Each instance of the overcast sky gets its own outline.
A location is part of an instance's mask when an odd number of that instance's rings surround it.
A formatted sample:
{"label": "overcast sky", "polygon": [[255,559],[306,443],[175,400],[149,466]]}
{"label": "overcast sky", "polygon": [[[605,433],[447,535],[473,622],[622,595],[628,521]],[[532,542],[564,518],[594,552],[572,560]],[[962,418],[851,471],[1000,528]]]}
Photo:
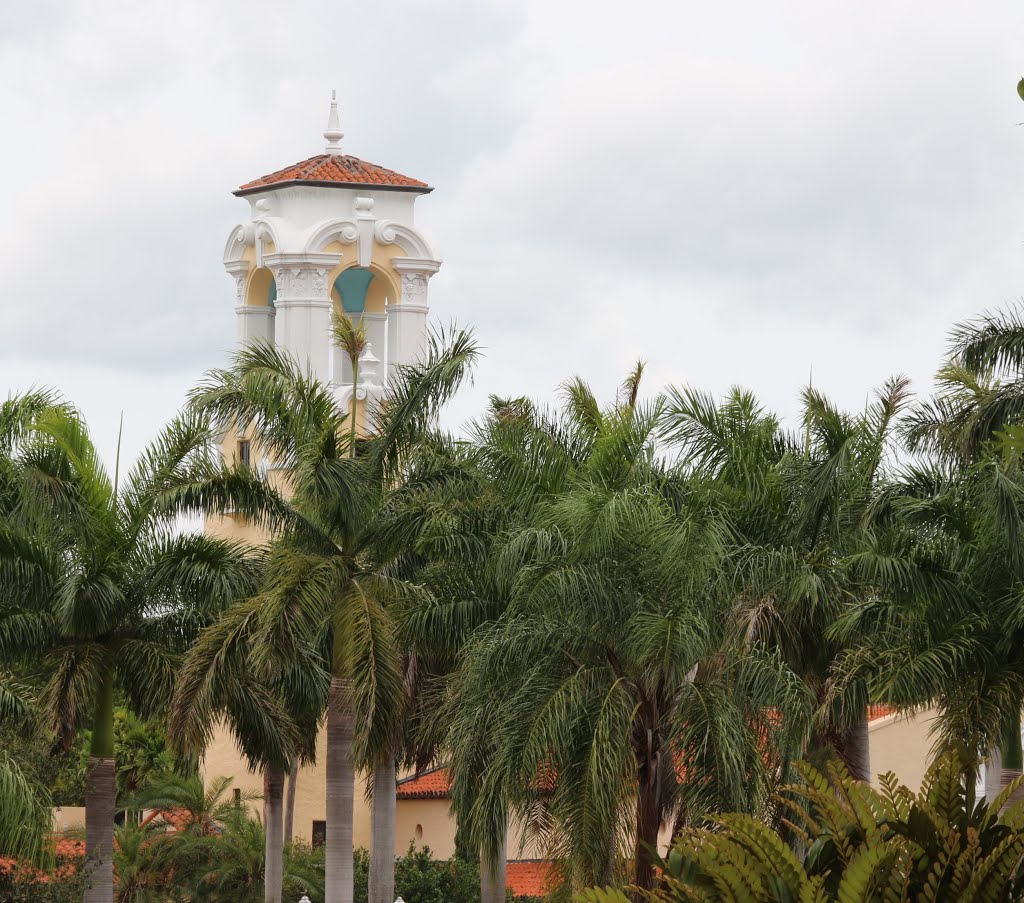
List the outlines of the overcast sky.
{"label": "overcast sky", "polygon": [[436,191],[418,201],[418,221],[439,239],[446,263],[430,285],[433,316],[475,328],[487,351],[474,388],[455,405],[453,423],[473,417],[489,392],[550,398],[563,378],[579,372],[607,398],[637,356],[649,361],[647,388],[686,382],[720,393],[736,383],[752,388],[772,407],[790,416],[808,376],[845,406],[859,409],[870,389],[892,373],[908,373],[919,391],[928,391],[951,323],[1015,301],[1024,290],[1024,109],[1014,87],[1024,70],[1024,4],[1017,2],[664,2],[421,0],[384,3],[37,0],[0,3],[0,260],[3,271],[0,390],[56,385],[85,410],[102,449],[111,454],[122,409],[130,456],[173,414],[203,369],[223,363],[234,336],[233,283],[220,264],[225,238],[249,210],[230,190],[248,180],[320,152],[331,88],[339,89],[345,151],[431,183]]}

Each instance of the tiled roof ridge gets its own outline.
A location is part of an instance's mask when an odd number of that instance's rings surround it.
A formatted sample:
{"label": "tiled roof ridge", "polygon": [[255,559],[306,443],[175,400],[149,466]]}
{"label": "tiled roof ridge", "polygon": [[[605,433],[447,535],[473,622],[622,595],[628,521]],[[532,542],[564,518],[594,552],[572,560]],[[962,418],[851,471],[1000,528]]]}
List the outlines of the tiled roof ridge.
{"label": "tiled roof ridge", "polygon": [[437,772],[443,769],[447,770],[449,763],[442,763],[416,772],[398,780],[397,783],[399,786],[403,784]]}
{"label": "tiled roof ridge", "polygon": [[451,782],[447,764],[441,764],[426,770],[406,777],[397,782],[396,792],[398,799],[442,799],[450,796]]}
{"label": "tiled roof ridge", "polygon": [[349,155],[322,153],[245,183],[236,190],[235,194],[245,194],[264,189],[293,184],[350,185],[394,189],[424,193],[433,190],[426,183],[371,162]]}

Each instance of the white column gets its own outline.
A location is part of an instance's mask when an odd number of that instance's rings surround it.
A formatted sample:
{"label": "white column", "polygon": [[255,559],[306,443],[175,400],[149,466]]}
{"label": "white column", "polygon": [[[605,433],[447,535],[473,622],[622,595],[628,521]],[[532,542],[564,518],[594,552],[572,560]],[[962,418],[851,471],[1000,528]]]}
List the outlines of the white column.
{"label": "white column", "polygon": [[[386,353],[386,335],[387,313],[364,312],[358,315],[348,314],[357,320],[362,319],[366,327],[367,337],[374,355],[380,360],[384,361]],[[333,360],[333,383],[342,386],[349,386],[352,380],[351,368],[346,354],[336,347],[332,346]]]}
{"label": "white column", "polygon": [[236,336],[238,347],[243,346],[256,339],[263,339],[274,342],[274,309],[267,306],[251,306],[247,304],[246,289],[249,277],[250,266],[246,261],[236,261],[226,266],[235,281],[236,287]]}
{"label": "white column", "polygon": [[339,255],[327,254],[281,254],[266,255],[266,263],[273,270],[277,286],[275,339],[278,346],[288,351],[304,369],[308,368],[319,380],[329,382],[329,351],[332,302],[330,298],[327,275],[339,259]]}
{"label": "white column", "polygon": [[389,374],[399,364],[411,363],[422,355],[427,326],[428,304],[428,279],[439,269],[440,263],[432,260],[413,258],[394,258],[392,265],[399,272],[401,280],[401,298],[399,303],[386,305],[388,335],[387,361]]}
{"label": "white column", "polygon": [[398,304],[388,304],[386,308],[388,336],[387,361],[389,375],[397,365],[412,363],[422,355],[426,330],[428,307],[422,304],[415,304],[404,301]]}
{"label": "white column", "polygon": [[237,341],[240,347],[256,340],[265,340],[273,345],[275,338],[275,309],[267,306],[243,305],[236,308]]}

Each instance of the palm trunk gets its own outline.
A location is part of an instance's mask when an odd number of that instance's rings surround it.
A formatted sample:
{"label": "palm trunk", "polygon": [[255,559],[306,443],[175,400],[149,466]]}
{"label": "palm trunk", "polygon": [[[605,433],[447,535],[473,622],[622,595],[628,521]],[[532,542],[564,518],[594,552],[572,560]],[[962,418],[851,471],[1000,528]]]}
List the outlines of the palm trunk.
{"label": "palm trunk", "polygon": [[642,892],[634,892],[631,898],[639,902],[644,899],[642,891],[654,888],[654,866],[660,821],[660,811],[656,763],[649,763],[646,770],[647,774],[641,773],[638,791],[636,833],[634,885]]}
{"label": "palm trunk", "polygon": [[325,903],[353,903],[353,833],[354,771],[352,753],[354,729],[354,708],[351,681],[335,675],[331,681],[327,721],[326,832]]}
{"label": "palm trunk", "polygon": [[1000,747],[997,745],[993,745],[989,748],[987,760],[985,764],[985,798],[987,803],[991,804],[1002,789],[1001,775],[1002,771],[1002,757]]}
{"label": "palm trunk", "polygon": [[506,893],[507,840],[504,833],[499,841],[497,860],[490,860],[482,852],[480,861],[481,903],[505,903]]}
{"label": "palm trunk", "polygon": [[373,772],[371,843],[369,874],[368,903],[394,903],[395,860],[396,772],[394,759],[390,758],[385,762],[376,766]]}
{"label": "palm trunk", "polygon": [[292,767],[288,774],[285,803],[284,826],[283,831],[284,845],[289,846],[293,840],[296,794],[299,765],[297,761]]}
{"label": "palm trunk", "polygon": [[266,766],[264,773],[264,792],[266,819],[265,824],[265,903],[282,903],[283,861],[282,815],[284,782],[284,772],[278,767]]}
{"label": "palm trunk", "polygon": [[840,748],[839,752],[854,779],[870,783],[871,777],[868,720],[866,709],[855,724],[841,733],[839,742]]}
{"label": "palm trunk", "polygon": [[84,886],[83,903],[113,903],[113,843],[116,802],[116,771],[113,750],[113,673],[110,671],[102,676],[97,692],[96,706],[86,778],[86,859],[83,868]]}
{"label": "palm trunk", "polygon": [[[1004,723],[1000,746],[1000,753],[1001,765],[1000,778],[1001,788],[1011,783],[1019,777],[1024,769],[1024,750],[1022,750],[1021,729],[1021,719],[1018,711],[1007,716]],[[1004,804],[1001,810],[1001,814],[1006,812],[1011,805],[1024,798],[1024,786],[1015,792]]]}

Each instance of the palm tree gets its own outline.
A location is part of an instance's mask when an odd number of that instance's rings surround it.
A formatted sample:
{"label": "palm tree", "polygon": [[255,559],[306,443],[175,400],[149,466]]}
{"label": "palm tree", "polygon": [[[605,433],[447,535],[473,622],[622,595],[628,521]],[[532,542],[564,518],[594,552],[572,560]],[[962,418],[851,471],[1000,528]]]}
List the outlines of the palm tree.
{"label": "palm tree", "polygon": [[[259,820],[248,816],[242,809],[235,809],[223,823],[218,835],[199,838],[183,838],[176,851],[184,864],[195,903],[259,903],[266,898],[264,883],[268,873],[264,858],[267,847],[264,827]],[[307,868],[291,857],[287,857],[282,866],[281,882],[289,900],[295,900],[310,892],[318,899],[323,899],[323,874]]]}
{"label": "palm tree", "polygon": [[150,445],[124,480],[106,472],[81,416],[64,404],[41,405],[30,399],[19,407],[24,416],[7,419],[17,427],[8,429],[7,505],[0,531],[0,661],[36,661],[50,674],[40,698],[40,720],[67,749],[86,722],[91,726],[86,795],[86,903],[109,903],[112,898],[112,849],[116,791],[113,726],[115,697],[119,694],[140,718],[155,714],[168,700],[178,658],[201,625],[237,593],[251,591],[254,573],[238,547],[211,538],[177,531],[174,519],[159,505],[163,493],[177,482],[196,479],[211,467],[211,432],[203,419],[190,415],[175,421]]}
{"label": "palm tree", "polygon": [[[654,440],[662,422],[663,401],[640,405],[637,396],[641,367],[627,381],[619,404],[602,411],[588,388],[577,380],[567,385],[564,415],[552,418],[525,402],[498,403],[483,430],[489,447],[482,453],[497,482],[519,499],[523,518],[495,541],[487,560],[489,599],[469,603],[498,613],[468,635],[449,705],[454,807],[487,858],[493,858],[504,843],[510,809],[559,856],[567,883],[606,881],[616,872],[621,840],[630,837],[633,880],[638,887],[650,888],[659,827],[684,805],[696,806],[710,786],[720,800],[739,806],[756,804],[764,775],[762,715],[772,706],[797,713],[802,692],[774,659],[754,656],[739,661],[723,655],[718,571],[729,535],[728,525],[706,506],[707,494],[699,480],[685,481],[665,471],[655,455]],[[470,604],[449,600],[427,614],[434,620],[464,616]]]}
{"label": "palm tree", "polygon": [[947,362],[938,375],[938,392],[914,408],[903,433],[915,460],[904,468],[890,504],[923,549],[931,550],[930,568],[951,573],[945,589],[922,595],[917,606],[895,610],[878,605],[863,614],[885,627],[884,640],[876,647],[874,665],[880,691],[909,702],[938,704],[944,738],[988,754],[989,799],[999,792],[999,774],[1009,780],[1024,767],[1021,745],[1020,711],[1024,702],[1024,660],[1021,656],[1021,592],[1024,587],[1024,557],[1020,540],[1024,526],[1024,472],[1021,467],[1021,430],[1024,425],[1024,323],[1019,309],[985,315],[955,327]]}
{"label": "palm tree", "polygon": [[[0,751],[0,856],[39,860],[45,851],[46,836],[51,826],[51,815],[47,791],[28,775],[7,749]],[[16,683],[0,674],[0,723],[6,722],[31,726],[31,710],[23,691]]]}
{"label": "palm tree", "polygon": [[853,633],[844,615],[863,602],[908,592],[913,570],[903,550],[896,550],[877,503],[887,487],[885,467],[893,452],[893,429],[908,400],[908,383],[902,378],[888,381],[860,415],[842,413],[816,389],[804,390],[803,433],[792,436],[748,393],[735,389],[722,404],[695,390],[672,390],[664,437],[682,450],[681,466],[706,478],[718,505],[728,514],[737,534],[723,564],[732,584],[734,641],[744,647],[775,652],[800,677],[816,702],[817,718],[805,738],[807,755],[836,752],[860,780],[871,779],[867,727],[868,688],[864,678],[837,680],[836,665],[850,649],[862,648],[864,637]]}
{"label": "palm tree", "polygon": [[355,764],[392,745],[405,702],[401,652],[395,639],[388,602],[418,590],[405,582],[387,577],[373,560],[375,516],[391,488],[400,481],[404,458],[422,435],[432,429],[439,409],[467,377],[478,352],[468,333],[458,332],[449,338],[431,333],[422,364],[397,367],[378,407],[369,413],[365,452],[356,458],[352,426],[331,391],[273,346],[258,343],[236,353],[231,369],[211,372],[193,394],[193,407],[252,434],[254,445],[282,465],[288,473],[288,498],[255,472],[226,474],[197,483],[178,494],[178,503],[211,512],[229,508],[274,532],[275,566],[261,588],[263,633],[278,640],[277,654],[299,656],[306,650],[290,628],[297,611],[322,632],[313,647],[327,650],[331,679],[327,713],[327,798],[326,889],[328,903],[352,903],[352,822]]}
{"label": "palm tree", "polygon": [[115,708],[115,746],[120,752],[116,775],[117,797],[123,804],[126,822],[141,821],[142,811],[131,808],[131,801],[155,775],[173,768],[176,764],[167,743],[166,735],[161,724],[150,721],[142,721],[123,708]]}
{"label": "palm tree", "polygon": [[227,796],[234,778],[218,775],[205,784],[200,775],[168,772],[156,777],[133,801],[137,807],[158,813],[154,821],[172,826],[177,834],[183,833],[200,836],[215,836],[238,808],[258,799],[258,795],[245,791],[240,792],[237,798]]}
{"label": "palm tree", "polygon": [[267,876],[264,882],[267,903],[281,903],[284,836],[282,820],[282,796],[285,774],[314,759],[318,721],[326,703],[327,675],[312,656],[299,664],[292,662],[284,668],[255,667],[253,648],[258,631],[263,599],[258,595],[233,605],[216,623],[205,629],[185,659],[172,701],[169,725],[171,737],[178,749],[192,758],[203,755],[215,725],[226,722],[251,768],[263,770]]}

